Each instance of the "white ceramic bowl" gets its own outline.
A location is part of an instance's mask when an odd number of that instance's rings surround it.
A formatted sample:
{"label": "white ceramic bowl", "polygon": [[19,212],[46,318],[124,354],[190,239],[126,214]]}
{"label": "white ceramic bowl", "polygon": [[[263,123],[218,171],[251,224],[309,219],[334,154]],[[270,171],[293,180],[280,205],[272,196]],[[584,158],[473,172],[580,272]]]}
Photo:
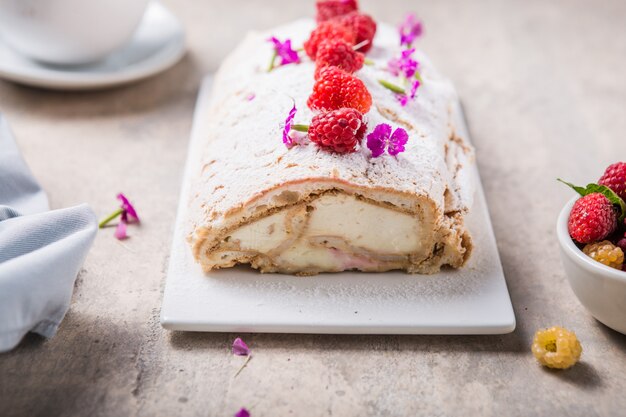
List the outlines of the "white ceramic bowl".
{"label": "white ceramic bowl", "polygon": [[567,203],[560,214],[557,223],[557,235],[560,246],[563,265],[570,285],[576,296],[586,309],[598,320],[609,327],[621,333],[626,334],[626,272],[611,268],[593,260],[583,253],[575,244],[569,235],[567,224],[572,207],[578,196]]}
{"label": "white ceramic bowl", "polygon": [[39,61],[63,65],[77,65],[98,61],[123,45],[130,39],[141,21],[147,6],[150,0],[0,0],[0,36],[5,43],[22,54]]}

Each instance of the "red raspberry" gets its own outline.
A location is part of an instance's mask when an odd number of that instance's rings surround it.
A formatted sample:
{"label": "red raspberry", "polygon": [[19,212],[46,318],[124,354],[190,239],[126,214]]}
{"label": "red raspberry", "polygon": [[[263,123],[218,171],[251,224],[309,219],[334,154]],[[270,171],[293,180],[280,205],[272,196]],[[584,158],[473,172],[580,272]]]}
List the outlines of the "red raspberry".
{"label": "red raspberry", "polygon": [[356,34],[349,28],[343,25],[339,22],[334,20],[320,23],[312,32],[308,40],[304,44],[304,48],[308,56],[315,61],[318,48],[321,42],[330,39],[342,39],[351,45],[355,45]]}
{"label": "red raspberry", "polygon": [[367,125],[363,120],[363,116],[361,112],[350,108],[342,108],[325,113],[320,113],[313,118],[309,128],[309,136],[310,140],[322,148],[331,151],[339,153],[350,153],[355,151],[358,143],[360,143],[367,129]]}
{"label": "red raspberry", "polygon": [[625,200],[626,200],[626,162],[619,162],[613,164],[608,167],[598,182],[599,185],[603,185],[609,188],[615,192],[618,196]]}
{"label": "red raspberry", "polygon": [[603,240],[615,230],[617,226],[617,215],[612,203],[603,195],[599,193],[591,193],[577,200],[574,205],[571,211],[568,223],[568,228],[570,236],[576,241],[583,244],[591,243]]}
{"label": "red raspberry", "polygon": [[358,10],[358,5],[357,0],[319,0],[316,2],[317,14],[317,23],[322,22],[340,16],[354,12]]}
{"label": "red raspberry", "polygon": [[321,69],[330,66],[334,66],[340,68],[349,73],[353,73],[357,71],[363,66],[364,60],[364,55],[353,50],[350,44],[340,39],[326,40],[320,43],[317,53],[315,79],[319,78]]}
{"label": "red raspberry", "polygon": [[328,111],[335,110],[345,107],[356,109],[362,113],[367,113],[371,107],[372,101],[372,97],[363,82],[355,76],[344,71],[339,68],[330,66],[320,70],[318,79],[314,85],[313,92],[309,98],[307,103],[309,107],[314,110]]}
{"label": "red raspberry", "polygon": [[368,41],[368,43],[359,48],[359,52],[366,53],[373,47],[373,40],[376,33],[377,27],[376,23],[369,15],[357,13],[352,13],[338,19],[342,24],[351,29],[356,34],[355,44],[359,44],[365,41]]}

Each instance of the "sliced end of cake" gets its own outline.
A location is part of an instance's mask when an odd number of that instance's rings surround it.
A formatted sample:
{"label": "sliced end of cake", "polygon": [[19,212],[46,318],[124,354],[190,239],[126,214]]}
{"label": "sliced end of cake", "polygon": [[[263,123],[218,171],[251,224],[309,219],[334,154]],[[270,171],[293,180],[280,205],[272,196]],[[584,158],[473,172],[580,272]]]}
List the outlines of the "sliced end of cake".
{"label": "sliced end of cake", "polygon": [[[249,264],[263,272],[275,272],[304,275],[351,270],[374,272],[401,270],[413,273],[435,273],[444,265],[461,267],[471,251],[471,240],[463,225],[463,217],[458,213],[443,214],[429,198],[401,195],[391,190],[377,191],[348,186],[339,181],[319,180],[285,185],[257,197],[225,216],[229,225],[218,228],[198,228],[193,238],[194,254],[205,270],[231,267],[237,264]],[[316,184],[319,188],[309,189],[311,184]]]}

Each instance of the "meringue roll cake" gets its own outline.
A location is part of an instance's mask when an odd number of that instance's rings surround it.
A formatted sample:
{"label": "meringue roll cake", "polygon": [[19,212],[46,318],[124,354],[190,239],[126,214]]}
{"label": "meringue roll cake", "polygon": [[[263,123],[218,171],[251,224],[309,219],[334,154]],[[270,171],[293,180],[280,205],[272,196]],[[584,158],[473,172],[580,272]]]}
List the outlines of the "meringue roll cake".
{"label": "meringue roll cake", "polygon": [[[304,275],[352,270],[375,272],[401,270],[411,273],[432,274],[447,266],[458,269],[464,265],[472,249],[472,241],[463,221],[472,204],[474,155],[465,130],[456,93],[451,83],[440,75],[423,53],[416,51],[413,56],[419,64],[420,87],[413,96],[402,100],[402,94],[383,84],[404,82],[389,69],[389,62],[402,53],[396,29],[379,23],[372,47],[365,56],[365,65],[352,75],[360,79],[371,95],[371,105],[355,128],[359,143],[348,152],[328,150],[314,141],[312,120],[321,110],[309,108],[309,98],[315,89],[316,63],[300,50],[298,62],[281,65],[280,58],[272,60],[274,47],[268,38],[289,39],[296,50],[305,44],[316,24],[313,20],[301,20],[266,32],[249,34],[225,61],[215,77],[209,112],[204,115],[208,127],[192,185],[190,240],[194,256],[205,271],[248,264],[262,272]],[[368,145],[370,136],[380,124],[403,130],[408,136],[403,152],[386,151],[379,155]],[[289,130],[292,125],[310,125],[310,129]],[[294,120],[286,120],[291,110]]]}

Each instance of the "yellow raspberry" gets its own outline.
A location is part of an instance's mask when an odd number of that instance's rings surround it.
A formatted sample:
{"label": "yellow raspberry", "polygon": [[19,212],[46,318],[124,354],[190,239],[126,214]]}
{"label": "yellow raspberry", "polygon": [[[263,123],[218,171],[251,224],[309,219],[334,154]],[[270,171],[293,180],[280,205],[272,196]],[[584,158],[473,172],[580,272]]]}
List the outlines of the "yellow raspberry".
{"label": "yellow raspberry", "polygon": [[621,248],[614,245],[609,241],[604,241],[586,245],[583,249],[584,253],[596,261],[613,268],[620,269],[621,271],[624,260],[624,253]]}
{"label": "yellow raspberry", "polygon": [[551,368],[562,369],[566,369],[574,365],[580,358],[582,351],[582,347],[575,334],[561,327],[554,327],[537,331],[534,338],[532,346],[532,351],[537,360],[543,365]]}

